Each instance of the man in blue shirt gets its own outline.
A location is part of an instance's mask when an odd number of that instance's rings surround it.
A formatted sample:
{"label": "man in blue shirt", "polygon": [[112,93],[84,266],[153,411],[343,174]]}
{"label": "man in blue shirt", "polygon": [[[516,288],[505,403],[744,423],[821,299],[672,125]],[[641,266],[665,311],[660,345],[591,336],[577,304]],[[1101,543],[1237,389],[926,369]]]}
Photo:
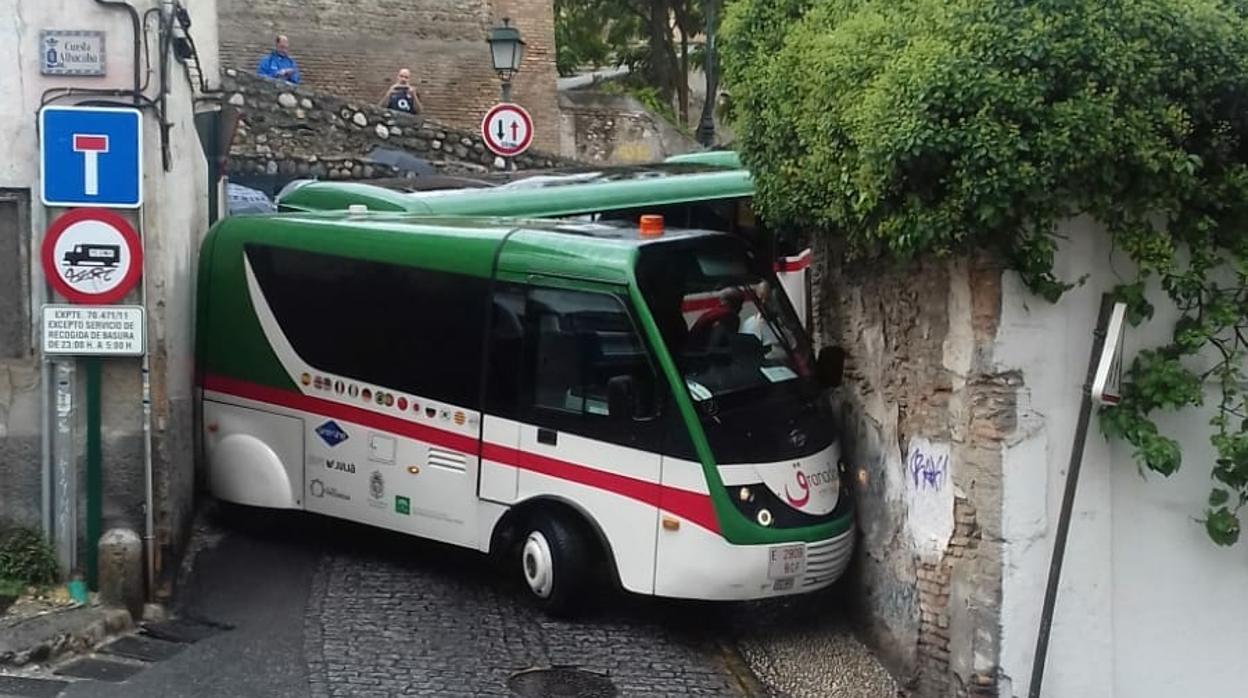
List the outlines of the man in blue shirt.
{"label": "man in blue shirt", "polygon": [[261,60],[257,69],[257,76],[283,80],[296,84],[300,83],[300,74],[296,62],[288,53],[289,45],[288,37],[279,34],[276,38],[276,48]]}

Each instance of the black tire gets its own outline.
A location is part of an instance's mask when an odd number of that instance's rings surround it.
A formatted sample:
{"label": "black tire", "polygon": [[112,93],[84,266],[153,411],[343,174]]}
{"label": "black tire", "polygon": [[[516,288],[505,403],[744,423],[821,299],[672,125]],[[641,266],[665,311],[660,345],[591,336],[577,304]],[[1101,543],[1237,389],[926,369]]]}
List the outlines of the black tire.
{"label": "black tire", "polygon": [[[583,608],[591,579],[593,548],[582,528],[565,516],[554,513],[539,513],[528,519],[527,525],[521,527],[518,543],[518,553],[515,558],[523,587],[538,606],[548,615],[555,617],[572,617]],[[541,576],[543,570],[549,573],[549,578]]]}

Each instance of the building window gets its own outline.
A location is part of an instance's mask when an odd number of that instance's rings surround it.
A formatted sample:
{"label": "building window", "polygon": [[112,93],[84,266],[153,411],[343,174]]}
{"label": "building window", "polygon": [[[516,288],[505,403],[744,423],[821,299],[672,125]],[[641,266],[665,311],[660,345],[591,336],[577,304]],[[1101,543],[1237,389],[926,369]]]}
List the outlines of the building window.
{"label": "building window", "polygon": [[28,358],[32,352],[31,338],[29,257],[30,223],[30,190],[18,189],[0,189],[0,359]]}

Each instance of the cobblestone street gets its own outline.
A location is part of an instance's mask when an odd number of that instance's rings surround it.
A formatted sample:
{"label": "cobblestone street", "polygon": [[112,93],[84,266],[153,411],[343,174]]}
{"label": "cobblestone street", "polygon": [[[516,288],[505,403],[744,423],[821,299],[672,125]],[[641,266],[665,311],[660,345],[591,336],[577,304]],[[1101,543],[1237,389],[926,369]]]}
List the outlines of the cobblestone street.
{"label": "cobblestone street", "polygon": [[407,560],[391,558],[384,549],[363,552],[333,551],[322,559],[311,590],[315,605],[308,614],[307,649],[314,695],[383,697],[404,694],[451,696],[510,696],[507,679],[516,672],[536,667],[568,666],[609,676],[622,695],[746,696],[741,680],[733,674],[716,639],[723,627],[710,607],[628,597],[614,592],[604,592],[587,616],[575,622],[553,622],[530,606],[518,587],[505,581],[480,556],[448,548],[404,541],[397,548],[415,553]]}
{"label": "cobblestone street", "polygon": [[[168,659],[148,664],[122,684],[80,680],[69,685],[63,696],[145,698],[231,696],[362,698],[407,695],[452,696],[517,696],[513,678],[531,669],[572,668],[608,679],[619,696],[671,696],[881,698],[899,695],[890,678],[841,621],[834,593],[770,604],[717,604],[653,599],[605,589],[576,621],[553,621],[532,607],[518,580],[506,579],[486,556],[326,518],[299,515],[261,516],[240,525],[223,525],[221,517],[202,518],[195,535],[195,553],[176,606],[180,617],[226,628]],[[531,695],[586,697],[611,694],[545,691]]]}

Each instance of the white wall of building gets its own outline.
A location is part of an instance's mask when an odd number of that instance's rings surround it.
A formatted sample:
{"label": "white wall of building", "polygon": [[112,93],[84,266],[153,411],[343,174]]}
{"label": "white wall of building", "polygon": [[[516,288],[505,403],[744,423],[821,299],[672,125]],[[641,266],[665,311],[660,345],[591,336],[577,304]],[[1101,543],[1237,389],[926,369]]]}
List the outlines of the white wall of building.
{"label": "white wall of building", "polygon": [[[140,212],[124,211],[123,215],[139,228],[144,239],[150,355],[152,363],[153,434],[157,445],[157,484],[190,478],[191,452],[189,448],[159,448],[162,439],[190,439],[190,401],[192,389],[194,258],[209,221],[207,161],[194,126],[194,113],[215,108],[187,78],[181,63],[169,58],[167,106],[171,168],[162,165],[160,125],[153,108],[143,108],[144,206]],[[29,189],[31,198],[31,319],[37,330],[40,306],[47,298],[37,253],[46,226],[61,210],[48,210],[40,204],[37,117],[41,104],[72,105],[84,100],[106,99],[124,107],[132,102],[132,97],[83,94],[47,100],[54,88],[70,88],[130,90],[133,86],[134,40],[131,18],[125,11],[89,0],[0,0],[0,100],[0,188]],[[110,458],[132,459],[141,432],[139,362],[132,359],[110,359],[105,362],[104,442],[106,471],[105,488],[117,487],[119,498],[133,503],[136,483],[131,482],[133,462],[114,473],[107,470]],[[105,31],[107,75],[103,77],[44,76],[40,72],[40,32],[46,29]],[[181,0],[192,18],[191,30],[209,89],[219,86],[216,0]],[[153,16],[147,23],[147,43],[151,51],[149,70],[146,58],[139,60],[148,98],[159,99],[158,19]],[[37,389],[16,399],[7,420],[26,429],[38,427],[43,400]],[[166,496],[187,499],[157,507],[163,513],[189,508],[189,491],[184,487]],[[162,6],[161,0],[130,0],[139,14]],[[139,303],[137,290],[124,302]],[[36,463],[21,467],[37,475]],[[13,435],[0,424],[0,438]],[[128,438],[129,451],[116,445]]]}
{"label": "white wall of building", "polygon": [[[1248,633],[1248,542],[1222,549],[1210,542],[1198,520],[1211,487],[1212,448],[1208,442],[1210,409],[1190,410],[1158,419],[1162,431],[1182,443],[1183,468],[1171,478],[1139,473],[1129,444],[1107,441],[1100,433],[1094,414],[1081,474],[1044,677],[1044,695],[1056,698],[1145,698],[1246,695],[1248,688],[1242,674],[1243,653]],[[1005,540],[1002,609],[1002,695],[1026,696],[1052,545],[1101,294],[1133,278],[1133,266],[1121,255],[1112,255],[1109,237],[1086,218],[1065,225],[1066,241],[1057,259],[1058,276],[1073,280],[1088,275],[1087,281],[1053,306],[1027,292],[1015,275],[1007,274],[995,360],[1001,367],[1021,369],[1026,384],[1019,398],[1019,432],[1004,455],[1003,533]],[[1156,287],[1149,296],[1158,309],[1151,324],[1126,330],[1124,363],[1139,350],[1166,342],[1177,314]]]}

